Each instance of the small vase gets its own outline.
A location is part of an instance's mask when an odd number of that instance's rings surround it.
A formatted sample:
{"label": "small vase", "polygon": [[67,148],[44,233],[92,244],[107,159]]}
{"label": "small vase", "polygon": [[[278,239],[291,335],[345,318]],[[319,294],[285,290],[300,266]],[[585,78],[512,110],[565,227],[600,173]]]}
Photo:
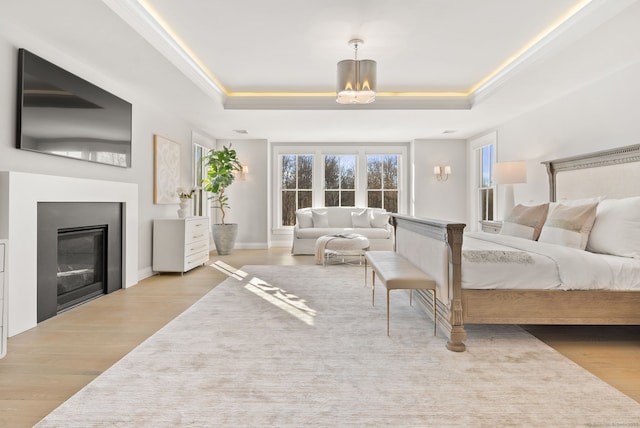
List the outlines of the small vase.
{"label": "small vase", "polygon": [[185,198],[181,199],[180,200],[179,207],[180,207],[177,212],[178,212],[178,217],[181,218],[185,218],[188,216],[190,209],[190,205],[191,199]]}

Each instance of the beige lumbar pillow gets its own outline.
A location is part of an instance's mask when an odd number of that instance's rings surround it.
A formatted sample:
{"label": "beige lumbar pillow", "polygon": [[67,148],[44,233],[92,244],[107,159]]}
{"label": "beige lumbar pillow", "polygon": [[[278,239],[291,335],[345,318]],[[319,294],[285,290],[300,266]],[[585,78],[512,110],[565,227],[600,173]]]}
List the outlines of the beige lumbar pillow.
{"label": "beige lumbar pillow", "polygon": [[540,242],[550,243],[584,250],[587,244],[590,232],[593,226],[596,215],[597,203],[573,206],[568,206],[561,204],[557,204],[554,209],[550,212],[541,232],[539,239]]}
{"label": "beige lumbar pillow", "polygon": [[549,203],[532,206],[527,206],[519,204],[515,206],[503,223],[500,234],[519,237],[532,240],[537,240],[540,234],[543,225],[547,217]]}

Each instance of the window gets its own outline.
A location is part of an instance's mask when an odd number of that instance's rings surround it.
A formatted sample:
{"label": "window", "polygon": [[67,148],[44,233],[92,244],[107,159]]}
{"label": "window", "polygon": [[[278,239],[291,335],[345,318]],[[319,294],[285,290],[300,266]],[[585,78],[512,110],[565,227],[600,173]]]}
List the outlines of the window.
{"label": "window", "polygon": [[367,206],[374,208],[383,208],[390,212],[398,212],[398,160],[399,156],[394,154],[387,154],[383,155],[367,155]]}
{"label": "window", "polygon": [[328,154],[324,156],[324,206],[355,206],[356,174],[356,155],[344,155]]}
{"label": "window", "polygon": [[313,171],[313,155],[303,155],[287,154],[281,156],[281,205],[282,209],[281,216],[282,226],[293,226],[295,223],[295,211],[300,208],[312,207]]}
{"label": "window", "polygon": [[492,180],[493,172],[493,168],[495,161],[495,148],[494,144],[489,144],[477,149],[479,166],[478,188],[479,214],[478,219],[486,221],[491,221],[495,219],[495,187]]}
{"label": "window", "polygon": [[193,143],[192,159],[193,167],[192,187],[193,191],[193,202],[192,206],[193,210],[193,215],[198,216],[208,216],[208,201],[206,193],[203,189],[202,183],[204,178],[206,178],[205,158],[208,152],[206,147],[196,143]]}
{"label": "window", "polygon": [[408,196],[404,190],[407,186],[408,177],[404,175],[407,170],[407,158],[408,144],[400,143],[375,143],[346,145],[337,143],[318,145],[286,143],[274,143],[272,147],[273,163],[271,181],[274,187],[272,208],[271,212],[272,234],[274,242],[280,242],[282,236],[289,236],[296,221],[295,212],[299,208],[336,206],[353,207],[379,207],[392,212],[405,213],[408,206]]}

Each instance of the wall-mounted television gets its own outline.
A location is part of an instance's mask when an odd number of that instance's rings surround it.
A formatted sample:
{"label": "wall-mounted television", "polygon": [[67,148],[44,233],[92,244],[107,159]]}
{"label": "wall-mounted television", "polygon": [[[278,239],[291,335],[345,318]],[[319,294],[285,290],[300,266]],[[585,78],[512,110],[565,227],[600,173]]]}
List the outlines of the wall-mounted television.
{"label": "wall-mounted television", "polygon": [[18,101],[16,147],[20,149],[123,167],[131,167],[132,104],[57,66],[24,49],[18,49]]}

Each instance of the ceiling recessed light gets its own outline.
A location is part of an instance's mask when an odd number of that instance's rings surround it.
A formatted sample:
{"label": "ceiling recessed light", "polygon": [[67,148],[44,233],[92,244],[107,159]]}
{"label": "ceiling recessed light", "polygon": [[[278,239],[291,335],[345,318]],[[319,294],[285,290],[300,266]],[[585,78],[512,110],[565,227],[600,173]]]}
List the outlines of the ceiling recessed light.
{"label": "ceiling recessed light", "polygon": [[240,134],[248,134],[248,131],[244,129],[234,129],[233,132]]}
{"label": "ceiling recessed light", "polygon": [[449,134],[457,132],[457,130],[450,129],[449,130],[445,130],[444,129],[443,134]]}

